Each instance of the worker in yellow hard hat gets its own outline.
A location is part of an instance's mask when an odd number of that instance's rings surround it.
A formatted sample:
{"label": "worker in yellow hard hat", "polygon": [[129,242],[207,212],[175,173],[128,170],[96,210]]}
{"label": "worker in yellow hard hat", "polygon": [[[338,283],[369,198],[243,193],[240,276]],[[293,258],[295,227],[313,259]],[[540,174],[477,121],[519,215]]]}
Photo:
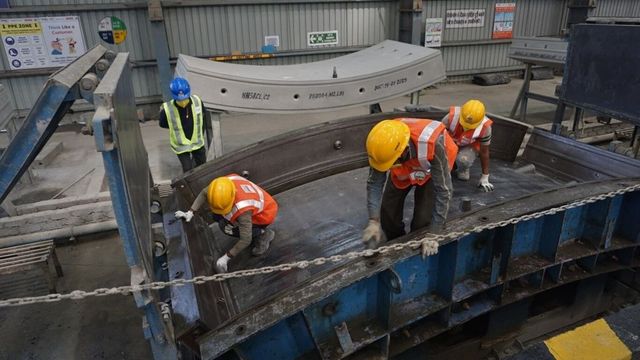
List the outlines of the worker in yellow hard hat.
{"label": "worker in yellow hard hat", "polygon": [[239,238],[239,242],[216,261],[216,267],[219,273],[227,272],[229,260],[237,255],[255,240],[255,245],[251,251],[254,256],[263,255],[268,249],[275,236],[275,231],[266,228],[275,221],[278,210],[278,206],[275,200],[262,188],[245,178],[235,174],[230,174],[213,180],[208,187],[202,190],[187,212],[177,211],[174,217],[185,219],[188,223],[193,217],[195,212],[207,201],[221,230],[227,235]]}
{"label": "worker in yellow hard hat", "polygon": [[442,119],[442,123],[444,124],[456,143],[459,147],[459,152],[456,161],[458,179],[465,181],[469,180],[470,176],[470,169],[478,154],[480,158],[482,173],[477,186],[486,192],[491,191],[495,188],[489,181],[489,162],[490,154],[489,147],[491,142],[492,132],[492,121],[486,116],[484,104],[478,100],[469,100],[461,107],[451,106],[448,114]]}
{"label": "worker in yellow hard hat", "polygon": [[441,122],[427,119],[400,118],[380,122],[372,128],[367,137],[366,146],[370,168],[367,184],[367,203],[369,222],[363,233],[363,241],[370,247],[376,247],[381,240],[383,231],[389,241],[405,234],[405,226],[403,220],[404,201],[410,190],[415,187],[414,199],[415,203],[411,231],[428,226],[431,232],[440,232],[444,226],[451,197],[453,192],[450,173],[457,154],[458,147],[445,129]]}

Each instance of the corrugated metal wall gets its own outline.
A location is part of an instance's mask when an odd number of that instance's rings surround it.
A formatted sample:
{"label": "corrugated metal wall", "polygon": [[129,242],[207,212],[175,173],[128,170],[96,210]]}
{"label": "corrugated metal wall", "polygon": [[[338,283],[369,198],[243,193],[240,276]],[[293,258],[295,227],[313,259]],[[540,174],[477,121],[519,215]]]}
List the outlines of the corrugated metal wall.
{"label": "corrugated metal wall", "polygon": [[166,8],[165,13],[166,23],[171,55],[176,57],[179,52],[198,56],[229,53],[233,51],[248,52],[259,52],[264,44],[264,35],[279,35],[280,39],[279,51],[288,51],[308,49],[306,37],[307,32],[329,30],[339,30],[339,47],[363,46],[372,45],[386,39],[396,39],[398,31],[398,3],[394,1],[377,2],[323,3],[219,6],[213,7],[184,7]]}
{"label": "corrugated metal wall", "polygon": [[[348,47],[360,48],[372,45],[387,39],[396,39],[398,32],[399,5],[396,0],[380,1],[298,3],[258,5],[221,5],[169,7],[164,8],[165,23],[171,56],[176,57],[180,53],[198,56],[207,56],[229,54],[235,51],[244,52],[260,52],[266,35],[280,35],[280,51],[312,51],[306,44],[306,32],[338,29],[340,50],[335,53],[307,54],[247,62],[254,64],[293,64],[326,59],[348,53]],[[68,10],[44,13],[38,10],[39,6],[58,5],[116,4],[128,2],[115,0],[13,0],[10,5],[15,8],[29,6],[29,11],[22,12],[0,13],[0,18],[12,18],[46,16],[80,16],[86,44],[89,48],[97,44],[107,45],[98,38],[97,26],[102,17],[117,16],[125,22],[128,32],[126,41],[120,45],[109,45],[112,50],[130,52],[134,65],[133,75],[136,96],[140,98],[158,96],[160,92],[155,66],[134,66],[142,62],[147,63],[154,60],[150,28],[146,8],[123,9],[121,4],[109,10],[102,6],[92,10],[84,8],[75,11],[71,5]],[[0,81],[13,92],[17,108],[22,109],[29,108],[34,102],[47,76],[42,75],[6,78]],[[9,69],[5,55],[1,56],[0,71]]]}
{"label": "corrugated metal wall", "polygon": [[597,0],[597,4],[596,8],[590,11],[589,15],[595,17],[640,17],[640,1],[636,0]]}
{"label": "corrugated metal wall", "polygon": [[[268,4],[245,4],[217,1],[205,6],[169,6],[164,9],[166,30],[171,56],[175,57],[180,53],[198,56],[223,55],[236,51],[245,53],[260,51],[266,35],[280,35],[280,52],[303,52],[294,56],[286,56],[262,60],[248,60],[241,63],[261,65],[292,64],[322,60],[345,54],[354,49],[369,46],[386,39],[397,39],[399,31],[400,7],[399,0],[327,2],[319,1],[314,3],[305,1]],[[140,98],[152,98],[160,95],[147,11],[143,2],[122,0],[11,0],[11,6],[24,12],[0,12],[0,18],[73,15],[80,17],[87,46],[98,44],[107,45],[98,38],[97,23],[105,16],[116,16],[124,20],[129,31],[126,41],[120,45],[108,45],[113,50],[130,52],[134,65],[133,73],[136,96]],[[423,5],[423,18],[444,18],[447,9],[485,9],[485,22],[483,27],[444,29],[442,50],[449,79],[460,79],[479,72],[512,71],[521,67],[520,63],[507,58],[510,40],[492,40],[495,3],[510,0],[424,0]],[[567,0],[511,0],[516,2],[514,36],[547,36],[558,35],[566,16]],[[34,102],[47,76],[26,73],[18,77],[11,77],[5,56],[0,56],[0,70],[4,71],[4,79],[0,80],[13,94],[17,109],[29,108]],[[591,16],[640,16],[640,0],[598,0],[596,9],[590,12]],[[316,53],[306,45],[306,32],[338,29],[340,43],[333,53]],[[59,5],[56,12],[42,12],[42,6]]]}
{"label": "corrugated metal wall", "polygon": [[[448,28],[444,28],[441,48],[448,76],[452,77],[482,72],[489,72],[514,69],[522,67],[521,63],[507,58],[510,41],[492,39],[493,25],[495,10],[495,3],[503,1],[485,0],[432,0],[424,2],[423,18],[446,18],[446,11],[457,9],[485,9],[485,17],[484,26],[468,28]],[[516,1],[516,7],[514,25],[514,36],[533,36],[558,35],[560,28],[562,11],[565,6],[564,1],[554,0],[530,0],[526,1]]]}
{"label": "corrugated metal wall", "polygon": [[[141,61],[155,59],[150,38],[150,28],[146,9],[137,9],[127,10],[116,9],[112,10],[44,12],[36,12],[0,13],[0,18],[14,18],[60,16],[79,16],[86,45],[89,49],[98,43],[116,51],[129,52],[132,60]],[[0,82],[13,91],[15,102],[18,109],[30,108],[35,101],[42,86],[46,80],[47,76],[27,76],[23,77],[4,79]],[[97,26],[101,19],[108,16],[115,16],[123,20],[127,26],[128,34],[125,42],[119,45],[110,45],[100,40],[97,30]],[[134,81],[136,96],[141,97],[155,96],[160,93],[156,78],[155,67],[134,67],[133,72],[133,78],[140,81]],[[6,58],[3,54],[0,64],[0,70],[8,70],[9,66]]]}

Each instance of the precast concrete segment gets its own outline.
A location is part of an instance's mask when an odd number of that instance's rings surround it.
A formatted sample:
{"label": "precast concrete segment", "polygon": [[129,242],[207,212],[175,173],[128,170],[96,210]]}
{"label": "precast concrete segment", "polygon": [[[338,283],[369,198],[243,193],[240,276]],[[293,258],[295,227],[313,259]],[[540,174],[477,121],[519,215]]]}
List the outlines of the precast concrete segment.
{"label": "precast concrete segment", "polygon": [[261,66],[241,65],[212,61],[179,54],[175,75],[184,77],[190,82],[192,93],[199,95],[207,108],[256,113],[272,113],[333,111],[356,106],[378,103],[384,100],[413,92],[446,79],[441,51],[394,41],[387,40],[379,44],[345,56],[313,63],[281,66]]}
{"label": "precast concrete segment", "polygon": [[510,58],[527,63],[555,67],[560,67],[566,62],[567,52],[568,41],[559,38],[543,37],[523,37],[519,38],[514,38],[510,47],[508,55]]}

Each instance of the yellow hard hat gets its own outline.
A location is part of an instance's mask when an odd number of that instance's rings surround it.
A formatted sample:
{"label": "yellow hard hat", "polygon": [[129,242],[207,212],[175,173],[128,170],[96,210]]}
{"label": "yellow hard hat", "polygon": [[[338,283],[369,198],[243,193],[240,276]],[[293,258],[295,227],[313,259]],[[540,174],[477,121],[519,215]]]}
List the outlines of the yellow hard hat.
{"label": "yellow hard hat", "polygon": [[465,130],[469,130],[474,129],[478,127],[485,116],[485,106],[481,101],[473,99],[468,101],[462,106],[461,111],[460,123]]}
{"label": "yellow hard hat", "polygon": [[234,204],[236,192],[235,186],[232,180],[227,177],[218,177],[211,182],[208,187],[207,196],[208,202],[213,213],[220,215],[226,214],[230,212]]}
{"label": "yellow hard hat", "polygon": [[366,142],[366,147],[370,166],[379,171],[384,172],[390,169],[394,163],[402,154],[409,142],[410,136],[410,130],[407,124],[399,120],[384,120],[374,126],[368,135]]}

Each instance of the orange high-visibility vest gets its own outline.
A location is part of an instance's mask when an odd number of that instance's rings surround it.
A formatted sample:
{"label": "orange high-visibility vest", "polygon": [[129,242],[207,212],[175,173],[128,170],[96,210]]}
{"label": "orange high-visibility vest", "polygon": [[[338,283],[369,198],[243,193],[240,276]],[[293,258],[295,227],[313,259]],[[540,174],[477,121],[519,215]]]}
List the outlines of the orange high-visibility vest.
{"label": "orange high-visibility vest", "polygon": [[458,152],[458,147],[450,136],[441,122],[432,120],[420,119],[403,118],[398,120],[402,121],[408,125],[410,129],[410,140],[414,145],[417,150],[417,157],[408,160],[399,165],[394,165],[391,169],[391,180],[395,187],[399,189],[404,189],[410,186],[415,185],[421,186],[428,182],[431,177],[431,162],[435,155],[435,145],[436,141],[441,134],[444,136],[444,143],[448,161],[449,171],[452,169]]}
{"label": "orange high-visibility vest", "polygon": [[239,216],[248,211],[252,211],[252,223],[258,225],[268,225],[274,222],[278,210],[278,206],[276,202],[268,193],[258,186],[245,178],[235,174],[231,174],[227,176],[234,183],[236,190],[234,205],[231,211],[223,216],[229,221],[234,223]]}
{"label": "orange high-visibility vest", "polygon": [[465,130],[459,122],[460,119],[461,107],[452,106],[447,119],[444,123],[457,145],[460,147],[471,145],[475,151],[480,151],[480,142],[477,140],[484,137],[488,129],[493,123],[486,115],[478,127],[475,129]]}

